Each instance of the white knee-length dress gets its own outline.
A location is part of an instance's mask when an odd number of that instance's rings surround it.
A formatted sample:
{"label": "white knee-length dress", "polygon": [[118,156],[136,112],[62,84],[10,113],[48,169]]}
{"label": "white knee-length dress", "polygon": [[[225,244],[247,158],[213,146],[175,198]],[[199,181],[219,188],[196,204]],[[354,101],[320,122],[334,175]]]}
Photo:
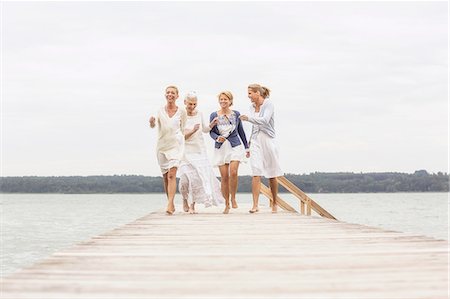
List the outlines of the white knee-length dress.
{"label": "white knee-length dress", "polygon": [[256,112],[254,106],[251,107],[248,121],[252,123],[252,134],[250,140],[250,162],[253,176],[263,176],[267,178],[272,178],[280,176],[284,174],[280,167],[279,158],[279,154],[275,139],[274,120],[274,108],[272,103],[267,97],[261,107],[259,112]]}

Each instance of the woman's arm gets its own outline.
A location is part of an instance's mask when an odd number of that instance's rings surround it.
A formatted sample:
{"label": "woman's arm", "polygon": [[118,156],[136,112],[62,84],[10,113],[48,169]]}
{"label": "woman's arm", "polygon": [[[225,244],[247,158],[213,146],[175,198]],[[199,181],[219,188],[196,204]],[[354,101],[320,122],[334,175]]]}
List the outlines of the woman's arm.
{"label": "woman's arm", "polygon": [[264,106],[264,115],[260,117],[257,117],[247,116],[249,122],[253,124],[262,125],[268,125],[274,113],[274,106],[272,102],[270,101],[268,101]]}
{"label": "woman's arm", "polygon": [[236,112],[236,116],[237,128],[238,133],[244,145],[245,149],[248,149],[249,147],[246,136],[242,123],[242,122],[239,117],[239,112]]}
{"label": "woman's arm", "polygon": [[195,124],[193,129],[191,130],[185,130],[184,132],[185,140],[188,140],[193,134],[199,130],[200,126],[199,124]]}
{"label": "woman's arm", "polygon": [[[217,139],[220,135],[217,126],[217,124],[216,124],[211,128],[210,132],[209,132],[212,139],[217,140]],[[212,112],[210,116],[210,122],[212,122],[216,117],[217,116],[215,112]]]}
{"label": "woman's arm", "polygon": [[180,128],[181,132],[184,132],[185,130],[185,128],[187,120],[187,113],[185,109],[180,108],[178,109],[182,109],[181,111],[180,124]]}
{"label": "woman's arm", "polygon": [[202,126],[202,132],[205,133],[209,133],[216,123],[216,121],[214,121],[218,118],[214,118],[210,123],[205,122],[205,120],[203,116],[203,114],[201,114],[201,112],[197,112],[200,113],[201,124]]}

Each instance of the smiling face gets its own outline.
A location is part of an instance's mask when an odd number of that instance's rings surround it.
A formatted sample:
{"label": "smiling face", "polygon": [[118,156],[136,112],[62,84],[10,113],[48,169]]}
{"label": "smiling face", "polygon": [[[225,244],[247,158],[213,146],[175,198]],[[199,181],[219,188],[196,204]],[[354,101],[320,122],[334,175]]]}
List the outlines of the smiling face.
{"label": "smiling face", "polygon": [[178,97],[178,90],[176,88],[172,87],[167,87],[166,90],[165,96],[168,103],[174,103]]}
{"label": "smiling face", "polygon": [[192,114],[197,106],[197,99],[195,98],[186,98],[184,102],[186,107],[186,111],[191,114],[191,112]]}
{"label": "smiling face", "polygon": [[219,104],[222,109],[224,109],[229,108],[232,104],[231,100],[226,95],[222,94],[219,97]]}
{"label": "smiling face", "polygon": [[248,96],[252,103],[253,103],[257,102],[260,96],[260,93],[258,91],[254,91],[252,88],[248,88]]}

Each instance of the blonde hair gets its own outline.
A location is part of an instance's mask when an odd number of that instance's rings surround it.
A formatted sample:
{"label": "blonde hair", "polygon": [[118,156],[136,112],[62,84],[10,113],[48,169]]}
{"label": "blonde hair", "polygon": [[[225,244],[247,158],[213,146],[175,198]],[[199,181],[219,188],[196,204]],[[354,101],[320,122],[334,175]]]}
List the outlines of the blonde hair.
{"label": "blonde hair", "polygon": [[251,84],[247,87],[250,89],[254,92],[259,92],[262,97],[265,98],[269,97],[270,95],[270,89],[266,87],[262,86],[258,84]]}
{"label": "blonde hair", "polygon": [[170,88],[176,89],[175,90],[178,96],[179,93],[178,88],[176,86],[172,85],[168,86],[165,88],[165,92],[166,91]]}
{"label": "blonde hair", "polygon": [[230,106],[233,105],[233,96],[231,92],[229,91],[223,91],[219,93],[218,96],[218,97],[220,101],[220,96],[223,95],[227,97],[230,101]]}

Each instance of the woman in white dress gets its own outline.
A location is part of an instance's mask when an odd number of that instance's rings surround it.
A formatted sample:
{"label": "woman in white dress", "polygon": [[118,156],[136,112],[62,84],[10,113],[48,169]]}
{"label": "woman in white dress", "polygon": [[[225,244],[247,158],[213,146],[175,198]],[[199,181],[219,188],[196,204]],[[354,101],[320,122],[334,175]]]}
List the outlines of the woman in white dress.
{"label": "woman in white dress", "polygon": [[156,125],[158,129],[158,136],[156,153],[159,165],[163,176],[164,187],[168,201],[166,212],[170,216],[175,212],[174,199],[176,191],[176,177],[177,169],[180,165],[184,150],[184,129],[187,117],[185,110],[176,106],[176,100],[178,97],[178,89],[174,86],[168,86],[165,91],[166,103],[158,112],[156,117],[152,115],[149,120],[150,126],[153,129]]}
{"label": "woman in white dress", "polygon": [[230,107],[233,103],[233,97],[230,91],[223,91],[218,95],[220,108],[217,112],[213,112],[210,116],[210,122],[217,118],[217,124],[210,130],[210,135],[215,141],[215,148],[213,161],[213,165],[219,167],[221,178],[221,188],[226,204],[223,214],[228,214],[230,209],[230,195],[233,208],[237,208],[236,195],[238,184],[238,173],[239,163],[244,160],[245,156],[249,157],[248,146],[247,139],[240,118],[240,113],[235,110],[231,110]]}
{"label": "woman in white dress", "polygon": [[241,120],[248,121],[253,124],[252,128],[252,132],[250,140],[250,150],[251,156],[250,161],[252,172],[252,184],[253,206],[249,212],[254,213],[259,211],[258,205],[260,190],[261,176],[268,177],[273,200],[272,205],[272,212],[277,213],[277,207],[276,200],[278,192],[278,183],[276,178],[283,175],[279,162],[279,156],[277,147],[275,141],[274,116],[274,106],[269,97],[271,91],[267,88],[258,84],[252,84],[248,86],[248,96],[252,103],[250,110],[250,115],[241,115]]}
{"label": "woman in white dress", "polygon": [[184,202],[189,202],[188,212],[195,215],[195,203],[203,203],[205,207],[216,206],[224,203],[224,199],[221,193],[219,181],[215,175],[207,156],[206,148],[203,137],[203,133],[209,133],[211,129],[216,123],[218,119],[214,119],[211,123],[205,123],[202,113],[196,109],[198,100],[197,96],[194,92],[190,92],[186,97],[184,101],[186,108],[187,116],[187,120],[184,132],[185,140],[185,147],[184,158],[180,167],[179,174],[180,178],[179,185],[179,190],[183,197]]}

